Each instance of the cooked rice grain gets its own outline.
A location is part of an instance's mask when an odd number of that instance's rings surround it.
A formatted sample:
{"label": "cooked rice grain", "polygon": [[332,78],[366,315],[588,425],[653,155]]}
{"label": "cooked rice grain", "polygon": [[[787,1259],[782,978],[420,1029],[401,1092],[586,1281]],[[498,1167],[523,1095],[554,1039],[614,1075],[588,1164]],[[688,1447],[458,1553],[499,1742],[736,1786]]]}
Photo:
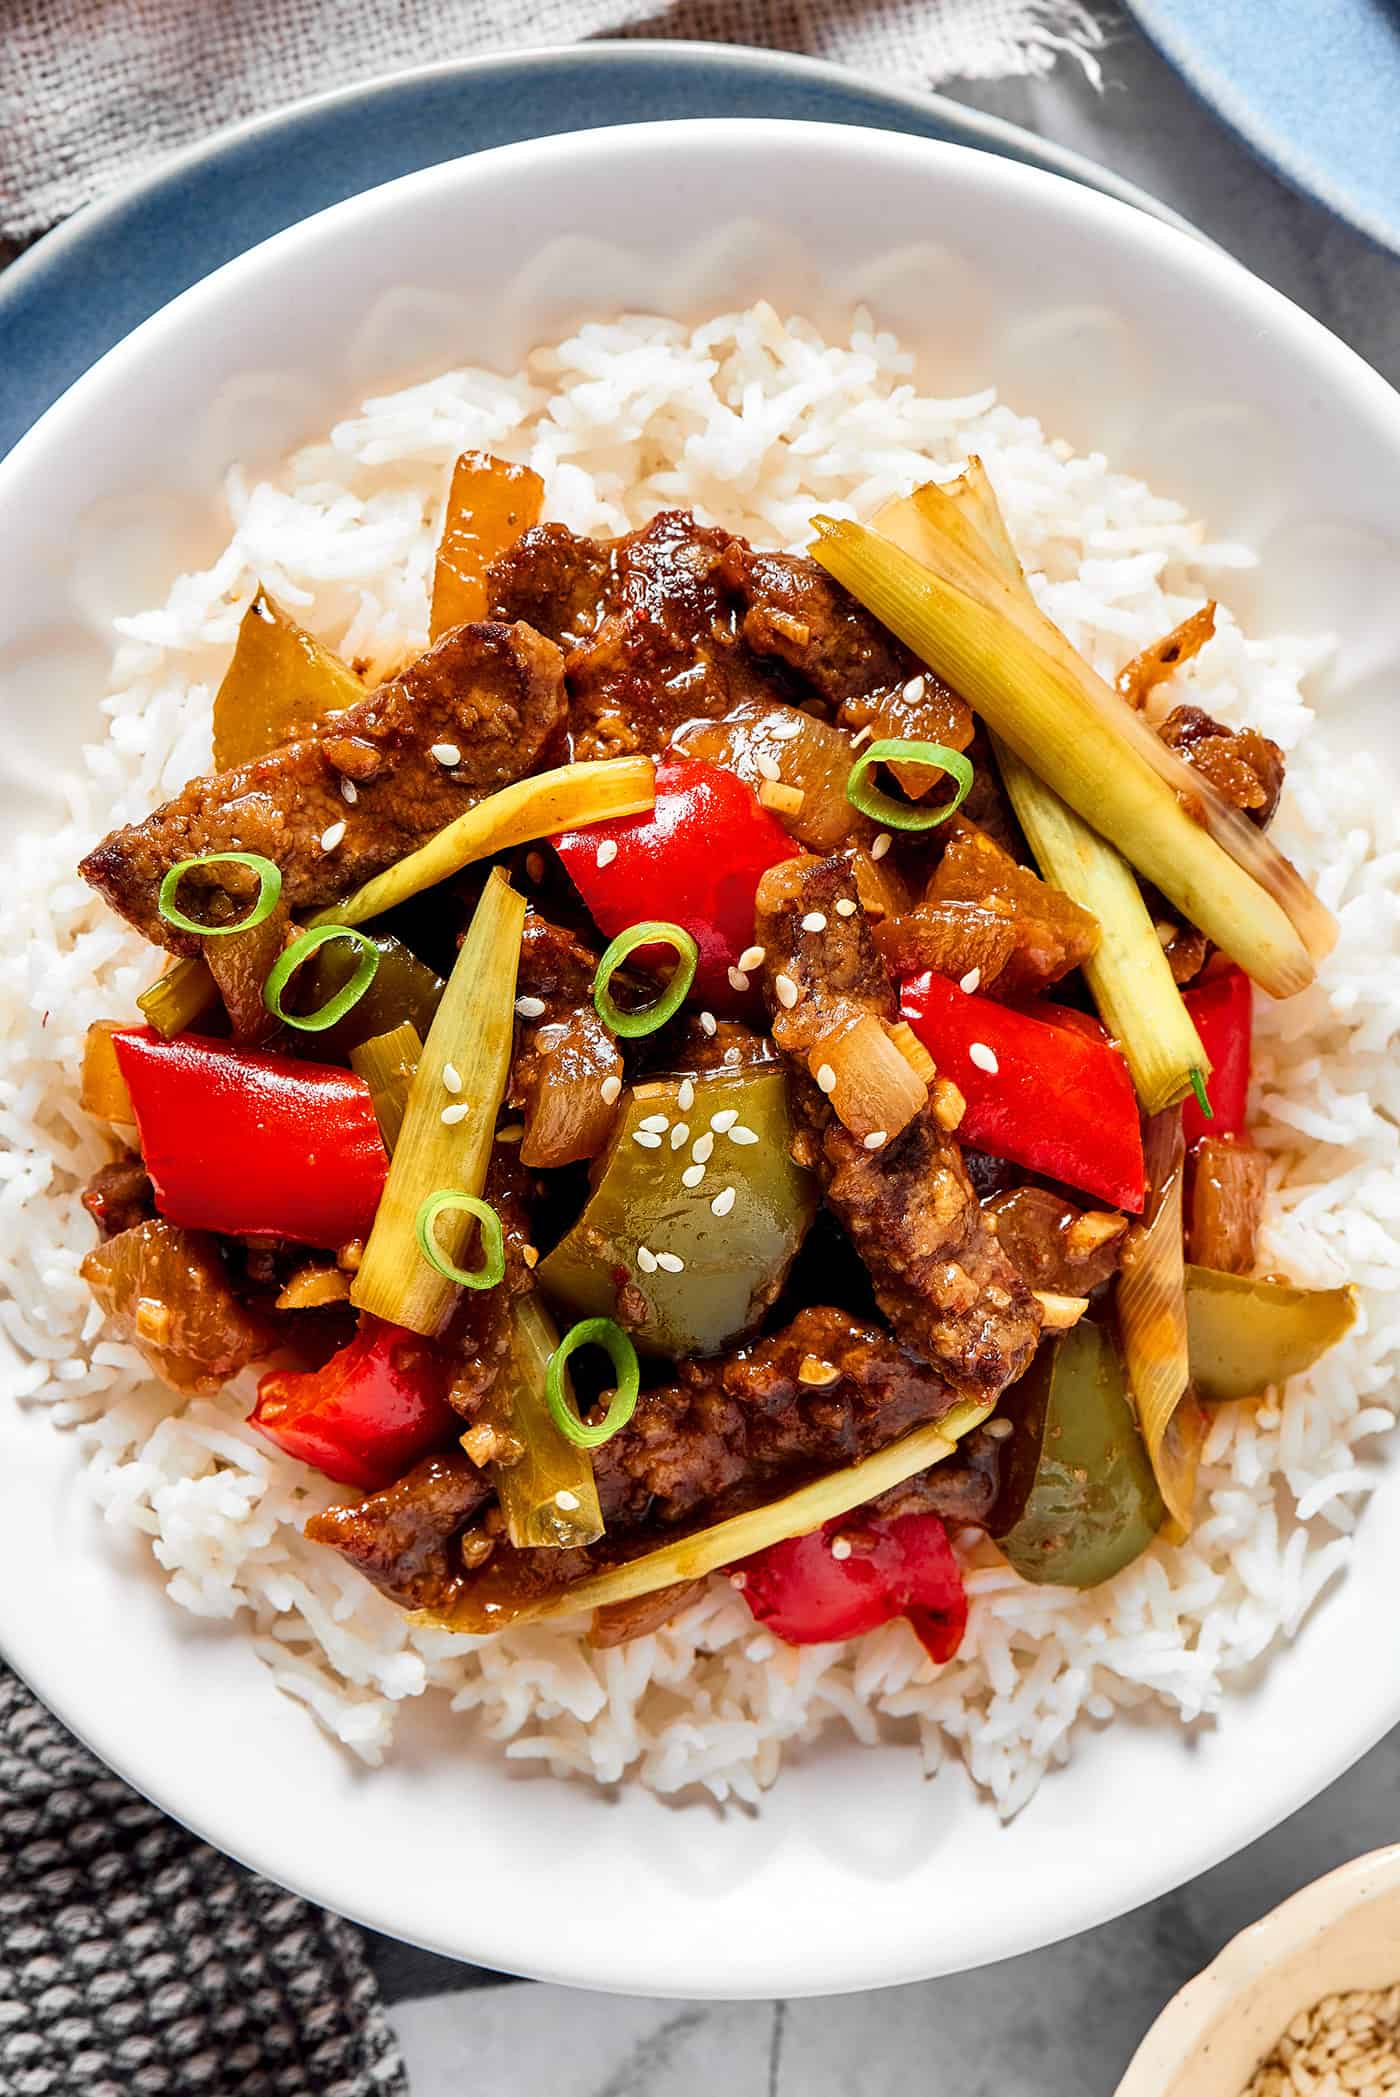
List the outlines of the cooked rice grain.
{"label": "cooked rice grain", "polygon": [[106,1335],[77,1269],[92,1232],[77,1195],[107,1147],[75,1103],[82,1033],[96,1016],[129,1017],[152,960],[74,876],[77,858],[112,823],[138,817],[210,762],[210,693],[259,579],[340,652],[385,675],[423,646],[437,522],[451,460],[467,444],[528,462],[546,481],[547,514],[582,530],[621,532],[681,503],[767,544],[801,546],[812,510],[861,513],[976,450],[986,461],[1042,604],[1106,674],[1175,624],[1251,558],[1239,547],[1212,548],[1180,507],[1094,457],[1076,457],[992,394],[944,402],[917,392],[911,357],[861,315],[841,343],[762,306],[687,329],[646,317],[587,326],[509,379],[465,369],[365,405],[268,483],[229,474],[230,544],[212,569],[177,579],[164,606],[120,623],[104,741],[86,749],[68,788],[72,821],[13,854],[9,933],[0,956],[0,1196],[5,1222],[0,1321],[22,1357],[6,1384],[81,1436],[98,1505],[115,1528],[146,1533],[174,1601],[201,1616],[241,1620],[277,1683],[370,1764],[389,1749],[396,1702],[439,1689],[511,1756],[609,1783],[632,1771],[653,1788],[751,1800],[776,1776],[785,1746],[837,1724],[872,1742],[890,1718],[912,1722],[929,1768],[955,1753],[1004,1814],[1014,1813],[1092,1724],[1151,1700],[1185,1721],[1220,1711],[1230,1677],[1296,1628],[1349,1557],[1356,1512],[1372,1484],[1400,1335],[1400,1111],[1395,886],[1400,820],[1380,769],[1330,749],[1302,689],[1327,652],[1315,639],[1247,639],[1223,608],[1216,637],[1165,692],[1262,728],[1290,751],[1290,788],[1276,833],[1340,916],[1342,939],[1313,990],[1259,1015],[1258,1137],[1272,1164],[1260,1263],[1307,1283],[1362,1282],[1367,1309],[1354,1335],[1278,1405],[1220,1409],[1205,1453],[1198,1532],[1183,1549],[1163,1545],[1090,1595],[1021,1584],[986,1544],[966,1539],[972,1621],[959,1659],[936,1669],[901,1622],[842,1646],[789,1650],[756,1627],[735,1587],[721,1577],[672,1625],[629,1646],[595,1653],[572,1631],[530,1626],[483,1644],[416,1627],[299,1526],[336,1491],[244,1427],[253,1382],[183,1404],[153,1385],[135,1349]]}

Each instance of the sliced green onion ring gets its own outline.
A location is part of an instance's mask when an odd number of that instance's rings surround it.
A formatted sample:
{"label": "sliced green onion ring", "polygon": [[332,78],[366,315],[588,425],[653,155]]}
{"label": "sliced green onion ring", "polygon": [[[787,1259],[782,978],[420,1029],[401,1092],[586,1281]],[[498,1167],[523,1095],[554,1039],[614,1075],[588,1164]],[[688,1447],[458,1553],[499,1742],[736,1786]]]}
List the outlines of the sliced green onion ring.
{"label": "sliced green onion ring", "polygon": [[[168,870],[161,882],[157,899],[157,908],[162,918],[175,928],[200,938],[228,936],[255,928],[267,919],[276,908],[281,895],[282,877],[279,867],[262,855],[238,850],[201,854],[179,861]],[[182,878],[196,867],[240,864],[258,874],[259,892],[248,915],[234,923],[218,925],[202,924],[178,909],[176,898]]]}
{"label": "sliced green onion ring", "polygon": [[[914,740],[888,739],[871,742],[861,753],[849,772],[845,790],[848,801],[861,813],[884,826],[905,831],[922,831],[936,826],[950,818],[964,802],[973,784],[974,767],[963,754],[935,743]],[[930,808],[892,798],[866,779],[871,768],[882,763],[919,764],[948,773],[958,784],[952,800]]]}
{"label": "sliced green onion ring", "polygon": [[[690,933],[673,922],[648,920],[635,924],[617,936],[604,951],[594,976],[593,997],[599,1016],[615,1037],[638,1038],[654,1033],[678,1011],[692,987],[698,964],[698,945]],[[636,1013],[622,1012],[611,997],[608,985],[613,974],[638,947],[655,942],[671,946],[677,955],[677,966],[659,999]]]}
{"label": "sliced green onion ring", "polygon": [[[263,1001],[268,1011],[281,1022],[300,1031],[317,1032],[331,1028],[360,1001],[373,980],[382,956],[371,937],[352,927],[330,924],[308,928],[279,956],[264,982]],[[284,1010],[281,999],[292,977],[319,947],[335,939],[345,939],[360,949],[360,958],[350,979],[318,1009],[305,1015]]]}
{"label": "sliced green onion ring", "polygon": [[1214,1114],[1203,1075],[1199,1067],[1192,1067],[1189,1074],[1192,1088],[1201,1113],[1206,1119],[1214,1120]]}
{"label": "sliced green onion ring", "polygon": [[[631,1339],[615,1321],[606,1317],[594,1317],[575,1324],[563,1337],[547,1363],[545,1390],[549,1411],[560,1432],[574,1445],[590,1450],[607,1442],[631,1420],[639,1396],[640,1374],[637,1354]],[[616,1386],[603,1423],[597,1426],[586,1425],[579,1417],[563,1383],[568,1360],[579,1348],[592,1344],[602,1347],[609,1355],[616,1378]]]}
{"label": "sliced green onion ring", "polygon": [[[445,1279],[474,1291],[496,1287],[505,1277],[504,1235],[500,1219],[493,1207],[483,1199],[455,1189],[440,1189],[425,1198],[418,1210],[415,1222],[416,1239],[423,1258]],[[446,1210],[462,1211],[474,1217],[479,1222],[482,1245],[482,1266],[473,1270],[460,1269],[442,1253],[434,1234],[436,1219]]]}

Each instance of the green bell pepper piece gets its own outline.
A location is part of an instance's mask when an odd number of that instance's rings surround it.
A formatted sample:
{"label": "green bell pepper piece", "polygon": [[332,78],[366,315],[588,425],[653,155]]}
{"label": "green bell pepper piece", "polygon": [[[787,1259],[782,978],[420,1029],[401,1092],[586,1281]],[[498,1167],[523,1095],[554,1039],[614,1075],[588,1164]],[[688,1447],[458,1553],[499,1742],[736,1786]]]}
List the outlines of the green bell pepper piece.
{"label": "green bell pepper piece", "polygon": [[1219,1402],[1255,1396],[1310,1367],[1353,1326],[1356,1315],[1356,1291],[1352,1286],[1315,1290],[1188,1265],[1185,1270],[1189,1356],[1193,1383],[1202,1401]]}
{"label": "green bell pepper piece", "polygon": [[[317,1060],[348,1058],[350,1051],[368,1040],[406,1023],[411,1024],[425,1040],[445,987],[441,977],[393,935],[381,933],[372,936],[381,957],[376,973],[364,995],[331,1029],[298,1037]],[[299,974],[293,1009],[308,1012],[318,1009],[348,982],[361,956],[349,940],[328,942],[315,951]]]}
{"label": "green bell pepper piece", "polygon": [[1011,1422],[1001,1490],[990,1531],[1015,1569],[1028,1582],[1088,1588],[1107,1580],[1147,1549],[1166,1514],[1129,1399],[1122,1362],[1112,1335],[1102,1327],[1082,1321],[1058,1339],[1042,1346],[1027,1374],[1005,1394],[997,1415]]}
{"label": "green bell pepper piece", "polygon": [[[650,1081],[624,1094],[609,1146],[596,1167],[593,1191],[577,1222],[537,1269],[539,1283],[556,1304],[575,1317],[611,1316],[626,1327],[640,1350],[677,1358],[718,1352],[753,1329],[780,1290],[815,1211],[817,1195],[813,1177],[793,1161],[786,1075],[771,1064]],[[685,1186],[682,1174],[695,1171],[694,1147],[708,1134],[713,1144],[698,1185]],[[729,1113],[735,1130],[752,1132],[757,1142],[737,1141],[711,1123]],[[678,1122],[689,1132],[679,1148],[670,1140]],[[682,1085],[693,1086],[692,1105],[679,1104]],[[665,1127],[647,1130],[642,1124],[664,1118]]]}

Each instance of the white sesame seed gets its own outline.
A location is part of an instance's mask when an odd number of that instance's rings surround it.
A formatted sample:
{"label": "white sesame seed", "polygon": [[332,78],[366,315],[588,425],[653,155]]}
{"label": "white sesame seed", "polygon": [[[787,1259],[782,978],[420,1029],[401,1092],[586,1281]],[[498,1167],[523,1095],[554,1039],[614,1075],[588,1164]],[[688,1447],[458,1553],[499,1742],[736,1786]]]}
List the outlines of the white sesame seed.
{"label": "white sesame seed", "polygon": [[801,921],[801,926],[804,931],[811,933],[821,933],[827,928],[827,917],[821,912],[814,911],[806,914]]}
{"label": "white sesame seed", "polygon": [[637,1252],[637,1263],[643,1272],[649,1274],[655,1272],[658,1264],[656,1256],[644,1245],[639,1245]]}
{"label": "white sesame seed", "polygon": [[674,1152],[683,1148],[689,1137],[689,1125],[683,1121],[677,1121],[670,1131],[670,1146]]}
{"label": "white sesame seed", "polygon": [[829,1063],[824,1063],[817,1068],[816,1081],[820,1089],[825,1095],[833,1091],[837,1081],[837,1075],[833,1066]]}
{"label": "white sesame seed", "polygon": [[568,1512],[576,1510],[580,1504],[578,1496],[567,1489],[559,1489],[554,1496],[556,1506],[562,1510]]}
{"label": "white sesame seed", "polygon": [[448,1092],[454,1094],[460,1093],[462,1089],[462,1080],[456,1068],[450,1061],[443,1065],[441,1073],[442,1083]]}
{"label": "white sesame seed", "polygon": [[837,902],[836,907],[837,914],[843,918],[849,918],[855,914],[858,907],[857,902],[849,898],[842,898]]}
{"label": "white sesame seed", "polygon": [[925,687],[925,677],[921,674],[913,677],[903,686],[903,698],[911,704],[916,704],[924,697]]}
{"label": "white sesame seed", "polygon": [[695,1089],[692,1080],[686,1077],[682,1082],[678,1090],[677,1099],[678,1106],[684,1111],[688,1111],[693,1107],[695,1098]]}
{"label": "white sesame seed", "polygon": [[975,965],[960,978],[960,987],[965,993],[972,994],[976,992],[981,982],[981,968]]}
{"label": "white sesame seed", "polygon": [[532,1019],[542,1017],[546,1009],[545,1001],[532,995],[521,995],[515,1001],[516,1014],[523,1019]]}
{"label": "white sesame seed", "polygon": [[707,1036],[713,1037],[717,1030],[717,1023],[713,1014],[707,1010],[702,1010],[699,1015],[701,1027]]}
{"label": "white sesame seed", "polygon": [[620,1096],[622,1085],[622,1079],[617,1073],[611,1073],[603,1080],[600,1089],[601,1097],[606,1105],[614,1105]]}
{"label": "white sesame seed", "polygon": [[765,949],[762,945],[754,944],[744,950],[739,959],[738,965],[741,970],[749,972],[761,966],[765,958]]}
{"label": "white sesame seed", "polygon": [[661,1252],[656,1255],[657,1266],[668,1273],[678,1274],[684,1271],[684,1263],[683,1259],[671,1252]]}
{"label": "white sesame seed", "polygon": [[700,1185],[705,1175],[705,1167],[703,1163],[697,1163],[687,1168],[681,1175],[682,1185],[689,1189],[694,1189]]}
{"label": "white sesame seed", "polygon": [[461,763],[461,752],[457,745],[449,743],[439,743],[431,746],[431,756],[443,767],[450,768]]}
{"label": "white sesame seed", "polygon": [[870,739],[874,732],[873,724],[868,724],[851,738],[851,750],[859,749],[864,743]]}
{"label": "white sesame seed", "polygon": [[732,989],[739,993],[746,992],[750,986],[750,979],[746,973],[731,965],[728,969],[728,980]]}
{"label": "white sesame seed", "polygon": [[543,857],[540,853],[532,851],[526,856],[525,867],[527,878],[533,883],[537,884],[543,880],[545,869],[545,863]]}
{"label": "white sesame seed", "polygon": [[727,1130],[728,1140],[740,1146],[747,1146],[755,1144],[760,1140],[758,1134],[745,1126],[739,1125]]}
{"label": "white sesame seed", "polygon": [[[987,1421],[983,1430],[987,1438],[998,1441],[1008,1438],[1014,1431],[1012,1422],[1009,1418],[999,1417]],[[1260,1415],[1256,1412],[1256,1420]]]}
{"label": "white sesame seed", "polygon": [[790,1010],[797,1004],[799,996],[798,986],[786,973],[779,973],[774,980],[774,990],[779,1002],[785,1009]]}
{"label": "white sesame seed", "polygon": [[891,835],[887,832],[880,832],[874,840],[871,846],[871,859],[877,862],[884,857],[891,847],[892,841]]}
{"label": "white sesame seed", "polygon": [[613,839],[605,839],[599,845],[596,857],[596,865],[600,868],[604,868],[612,863],[616,859],[618,851],[617,841]]}
{"label": "white sesame seed", "polygon": [[800,720],[785,720],[771,724],[770,732],[775,739],[786,741],[793,740],[803,733],[804,723]]}
{"label": "white sesame seed", "polygon": [[780,766],[775,759],[766,753],[760,753],[756,759],[757,769],[765,779],[775,782],[781,778]]}
{"label": "white sesame seed", "polygon": [[999,1068],[998,1060],[994,1051],[987,1045],[981,1042],[974,1042],[969,1045],[968,1053],[970,1061],[978,1068],[991,1075],[997,1075]]}
{"label": "white sesame seed", "polygon": [[839,1535],[831,1539],[830,1548],[832,1557],[840,1562],[850,1558],[852,1551],[851,1540]]}
{"label": "white sesame seed", "polygon": [[443,1109],[440,1118],[443,1124],[451,1126],[459,1123],[468,1115],[469,1107],[466,1102],[459,1102]]}
{"label": "white sesame seed", "polygon": [[669,1119],[663,1112],[645,1117],[639,1124],[640,1129],[664,1134],[669,1125]]}
{"label": "white sesame seed", "polygon": [[730,1584],[737,1590],[742,1591],[747,1585],[747,1575],[742,1571],[734,1571],[729,1576]]}
{"label": "white sesame seed", "polygon": [[864,1146],[867,1150],[875,1151],[884,1146],[887,1141],[887,1132],[883,1130],[877,1130],[869,1133],[863,1138]]}
{"label": "white sesame seed", "polygon": [[726,1066],[733,1067],[738,1066],[742,1059],[742,1050],[736,1046],[727,1049],[724,1053],[723,1061]]}
{"label": "white sesame seed", "polygon": [[736,1195],[733,1185],[724,1187],[713,1199],[710,1205],[713,1214],[717,1217],[727,1216],[734,1207]]}
{"label": "white sesame seed", "polygon": [[714,1143],[714,1136],[707,1132],[696,1139],[692,1149],[692,1157],[697,1164],[703,1165],[707,1163],[713,1151]]}
{"label": "white sesame seed", "polygon": [[660,1149],[662,1140],[660,1134],[641,1128],[633,1131],[632,1140],[641,1147],[649,1149]]}
{"label": "white sesame seed", "polygon": [[342,820],[329,825],[322,833],[319,842],[323,853],[330,853],[338,847],[346,833],[346,823]]}
{"label": "white sesame seed", "polygon": [[356,804],[358,797],[358,790],[353,781],[347,778],[342,778],[340,782],[340,791],[343,799],[347,804],[352,806]]}
{"label": "white sesame seed", "polygon": [[724,1133],[733,1127],[738,1119],[738,1109],[725,1109],[711,1116],[709,1125],[711,1129],[717,1133]]}

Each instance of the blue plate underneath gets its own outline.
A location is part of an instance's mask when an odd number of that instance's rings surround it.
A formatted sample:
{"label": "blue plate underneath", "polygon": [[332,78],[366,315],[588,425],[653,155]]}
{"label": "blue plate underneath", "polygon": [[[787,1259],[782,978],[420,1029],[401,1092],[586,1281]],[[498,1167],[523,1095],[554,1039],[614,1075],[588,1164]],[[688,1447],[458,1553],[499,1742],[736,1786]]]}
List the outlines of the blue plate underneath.
{"label": "blue plate underneath", "polygon": [[143,320],[222,264],[311,213],[403,174],[498,145],[613,124],[692,117],[769,117],[863,125],[971,144],[1073,177],[1181,224],[1154,200],[1074,154],[943,98],[885,89],[818,62],[718,45],[636,41],[588,45],[455,63],[393,76],[299,104],[226,132],[170,161],[108,202],[92,205],[38,243],[0,279],[0,457],[77,377]]}
{"label": "blue plate underneath", "polygon": [[1285,178],[1382,244],[1400,253],[1400,0],[1128,0],[1142,27],[1214,111]]}

